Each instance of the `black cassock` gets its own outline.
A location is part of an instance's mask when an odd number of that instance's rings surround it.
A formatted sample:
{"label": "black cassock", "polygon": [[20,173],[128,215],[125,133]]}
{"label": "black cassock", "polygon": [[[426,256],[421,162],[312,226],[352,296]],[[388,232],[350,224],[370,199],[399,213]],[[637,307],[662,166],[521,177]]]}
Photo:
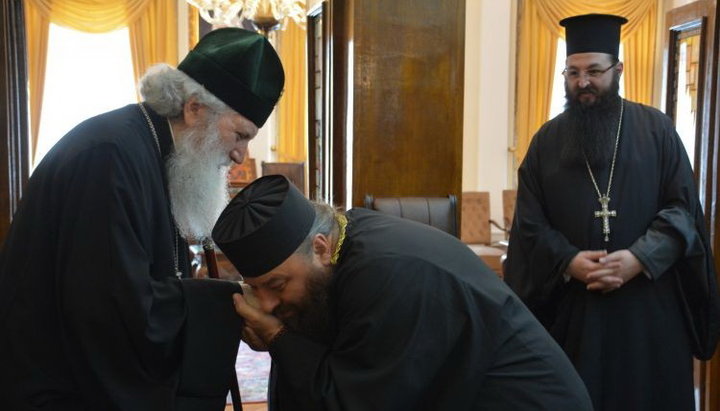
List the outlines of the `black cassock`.
{"label": "black cassock", "polygon": [[176,240],[179,270],[188,275],[188,245],[176,235],[167,197],[163,158],[173,149],[168,122],[147,108],[158,135],[162,154],[138,105],[132,105],[86,120],[62,138],[33,172],[0,257],[0,408],[6,410],[223,410],[231,376],[242,322],[234,312],[231,295],[240,289],[235,283],[215,280],[178,279],[174,273]]}
{"label": "black cassock", "polygon": [[560,348],[516,296],[470,249],[455,238],[428,226],[362,209],[348,211],[347,235],[331,282],[329,299],[333,336],[328,344],[322,345],[290,331],[280,335],[270,347],[273,364],[270,393],[270,410],[540,410],[591,410],[589,396],[579,377]]}
{"label": "black cassock", "polygon": [[[516,208],[505,269],[505,279],[563,347],[587,385],[596,410],[693,410],[692,354],[707,360],[715,349],[718,333],[718,292],[710,247],[689,161],[670,119],[655,109],[626,101],[623,122],[608,209],[616,211],[617,217],[610,217],[609,242],[604,242],[602,219],[593,216],[601,207],[586,166],[567,166],[560,161],[559,155],[565,136],[565,113],[546,123],[535,136],[520,168]],[[579,250],[603,250],[629,249],[646,268],[647,273],[641,273],[619,289],[605,294],[587,291],[584,284],[574,279],[566,282],[563,275],[569,263]],[[593,170],[601,193],[606,192],[610,167]]]}

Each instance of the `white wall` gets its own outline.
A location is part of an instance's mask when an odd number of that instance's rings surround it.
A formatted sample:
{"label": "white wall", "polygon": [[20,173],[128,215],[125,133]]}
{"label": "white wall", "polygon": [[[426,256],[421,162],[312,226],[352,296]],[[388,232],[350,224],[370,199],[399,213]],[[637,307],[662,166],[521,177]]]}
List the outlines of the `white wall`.
{"label": "white wall", "polygon": [[666,11],[675,8],[697,1],[698,0],[664,0],[664,1],[666,5]]}
{"label": "white wall", "polygon": [[466,0],[464,130],[462,191],[490,191],[491,217],[496,221],[502,221],[502,190],[511,188],[514,180],[511,154],[507,148],[513,145],[514,81],[516,38],[515,29],[517,0]]}

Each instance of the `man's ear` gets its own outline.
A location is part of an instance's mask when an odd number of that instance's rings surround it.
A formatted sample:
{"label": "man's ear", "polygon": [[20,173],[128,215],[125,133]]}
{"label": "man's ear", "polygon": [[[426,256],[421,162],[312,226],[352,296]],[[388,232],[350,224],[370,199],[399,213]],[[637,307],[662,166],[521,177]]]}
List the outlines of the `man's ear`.
{"label": "man's ear", "polygon": [[204,119],[206,108],[204,105],[199,102],[195,96],[192,96],[184,103],[183,108],[183,119],[187,127],[192,127],[196,125]]}
{"label": "man's ear", "polygon": [[330,262],[333,252],[332,245],[329,237],[322,234],[316,234],[314,238],[312,244],[314,257],[315,256],[323,266],[329,266]]}
{"label": "man's ear", "polygon": [[619,75],[622,75],[624,68],[624,66],[622,62],[618,62],[618,63],[615,68]]}

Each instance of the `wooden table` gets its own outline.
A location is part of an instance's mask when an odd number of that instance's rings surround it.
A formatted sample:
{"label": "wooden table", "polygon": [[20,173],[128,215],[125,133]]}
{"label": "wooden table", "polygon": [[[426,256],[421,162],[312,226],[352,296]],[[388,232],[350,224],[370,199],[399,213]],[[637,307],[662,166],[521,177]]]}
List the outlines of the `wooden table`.
{"label": "wooden table", "polygon": [[505,250],[499,248],[481,244],[467,244],[470,249],[484,261],[487,266],[497,273],[497,274],[501,279],[503,277],[502,266],[502,262],[505,257]]}

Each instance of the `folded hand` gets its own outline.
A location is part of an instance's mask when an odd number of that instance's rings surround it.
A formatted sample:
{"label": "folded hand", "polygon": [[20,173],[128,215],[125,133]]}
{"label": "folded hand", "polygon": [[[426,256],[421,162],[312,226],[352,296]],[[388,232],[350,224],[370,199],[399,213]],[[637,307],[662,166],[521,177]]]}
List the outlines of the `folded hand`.
{"label": "folded hand", "polygon": [[645,269],[637,258],[628,249],[622,249],[599,258],[598,262],[602,266],[586,275],[587,289],[606,292],[619,288]]}

